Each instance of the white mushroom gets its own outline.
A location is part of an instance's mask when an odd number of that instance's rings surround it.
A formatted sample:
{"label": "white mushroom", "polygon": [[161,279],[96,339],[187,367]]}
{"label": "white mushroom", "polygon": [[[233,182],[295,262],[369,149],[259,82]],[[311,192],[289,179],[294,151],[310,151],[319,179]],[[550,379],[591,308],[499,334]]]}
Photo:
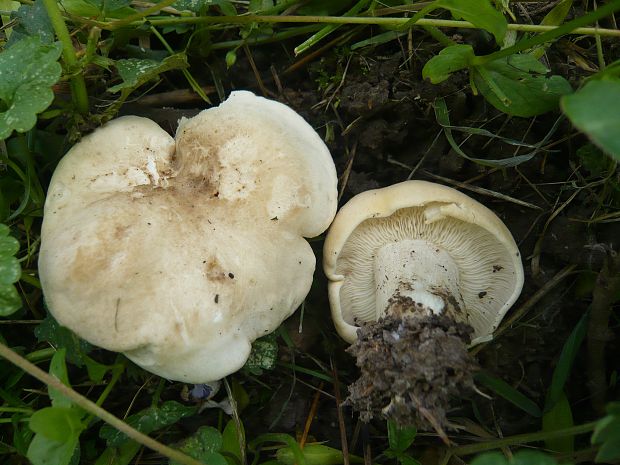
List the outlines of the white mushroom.
{"label": "white mushroom", "polygon": [[310,288],[316,261],[312,250],[303,237],[315,237],[327,228],[336,212],[336,173],[329,151],[314,130],[299,115],[285,105],[243,92],[233,92],[227,102],[180,122],[175,140],[150,119],[122,116],[82,140],[61,160],[52,178],[45,207],[39,263],[40,277],[48,307],[57,320],[91,343],[110,350],[122,352],[145,369],[170,379],[196,383],[215,381],[239,369],[246,362],[253,340],[271,332],[300,305]]}
{"label": "white mushroom", "polygon": [[329,294],[332,316],[339,334],[352,345],[347,351],[355,356],[361,375],[349,388],[348,404],[360,412],[360,418],[366,421],[378,415],[402,425],[415,425],[421,429],[433,429],[449,444],[444,428],[449,426],[447,415],[451,399],[467,394],[473,390],[473,373],[478,366],[465,346],[489,339],[505,313],[519,295],[523,282],[523,272],[518,249],[509,231],[493,212],[467,196],[451,188],[423,181],[408,181],[385,188],[364,192],[351,199],[338,213],[328,233],[324,247],[324,268],[329,281]]}
{"label": "white mushroom", "polygon": [[378,320],[395,301],[403,298],[414,304],[417,314],[448,314],[457,322],[469,323],[475,332],[472,345],[489,339],[507,311],[519,296],[523,283],[523,270],[519,251],[508,229],[492,211],[473,199],[449,187],[422,181],[408,181],[385,188],[368,191],[354,197],[340,210],[329,231],[324,248],[324,269],[329,281],[329,294],[333,320],[340,335],[351,344],[361,323]]}

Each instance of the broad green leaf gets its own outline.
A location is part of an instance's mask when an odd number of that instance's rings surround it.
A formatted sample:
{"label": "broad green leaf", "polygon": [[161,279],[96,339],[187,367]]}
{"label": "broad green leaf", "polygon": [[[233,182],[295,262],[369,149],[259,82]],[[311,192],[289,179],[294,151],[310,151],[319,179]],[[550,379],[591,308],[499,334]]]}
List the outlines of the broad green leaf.
{"label": "broad green leaf", "polygon": [[13,313],[19,309],[22,305],[21,297],[13,284],[6,284],[4,285],[0,285],[0,316],[7,316]]}
{"label": "broad green leaf", "polygon": [[573,4],[573,0],[561,0],[558,4],[553,7],[545,16],[542,20],[540,24],[545,25],[552,26],[556,26],[562,24],[565,20]]}
{"label": "broad green leaf", "polygon": [[[320,444],[306,444],[301,451],[305,459],[306,465],[338,465],[344,463],[342,451],[337,449]],[[277,461],[284,465],[293,465],[297,462],[293,451],[290,447],[286,446],[277,450],[276,455]],[[350,463],[362,463],[363,459],[349,454],[349,459]]]}
{"label": "broad green leaf", "polygon": [[501,379],[482,372],[480,372],[475,375],[475,380],[493,391],[522,410],[534,417],[539,417],[543,414],[540,409],[533,401]]}
{"label": "broad green leaf", "polygon": [[30,5],[28,4],[21,5],[18,10],[11,15],[11,18],[17,20],[17,23],[13,29],[7,45],[10,48],[23,39],[27,37],[37,37],[45,44],[52,44],[54,41],[54,30],[44,5],[43,2],[35,2]]}
{"label": "broad green leaf", "polygon": [[21,273],[21,268],[19,262],[14,256],[19,249],[19,243],[16,239],[9,235],[10,231],[7,225],[0,224],[0,316],[8,316],[21,307],[21,299],[13,283],[19,280]]}
{"label": "broad green leaf", "polygon": [[53,101],[54,95],[51,86],[57,82],[61,74],[61,67],[58,62],[61,52],[61,47],[59,43],[48,45],[42,43],[38,37],[27,37],[0,53],[0,70],[2,77],[0,81],[0,139],[5,139],[15,130],[22,132],[30,130],[36,123],[37,119],[36,115],[47,108]]}
{"label": "broad green leaf", "polygon": [[[62,348],[55,352],[50,363],[49,373],[58,379],[66,386],[70,386],[67,369],[65,361],[66,349]],[[54,407],[72,407],[72,401],[66,397],[57,390],[50,386],[48,389],[48,394]]]}
{"label": "broad green leaf", "polygon": [[564,395],[564,389],[572,368],[573,363],[578,353],[587,332],[588,313],[584,313],[564,344],[556,366],[552,375],[552,379],[545,402],[545,411],[552,409],[557,401]]}
{"label": "broad green leaf", "polygon": [[[195,406],[185,406],[175,401],[166,401],[160,406],[150,407],[136,414],[129,416],[126,420],[126,422],[143,433],[147,434],[178,422],[180,419],[193,414],[197,411]],[[123,433],[108,425],[104,425],[100,431],[100,437],[106,440],[109,446],[118,447],[130,439]]]}
{"label": "broad green leaf", "polygon": [[[222,443],[220,451],[222,452],[226,452],[225,456],[229,465],[235,465],[238,463],[242,463],[242,453],[239,435],[237,429],[237,425],[233,418],[227,422],[227,423],[222,434]],[[245,432],[243,428],[243,424],[241,424],[241,437],[245,439]],[[231,455],[236,458],[238,462],[231,457],[228,456]]]}
{"label": "broad green leaf", "polygon": [[599,147],[615,159],[620,161],[620,139],[618,135],[618,129],[620,125],[620,80],[602,80],[590,81],[581,89],[571,95],[564,96],[561,101],[561,108],[575,127],[584,133]]}
{"label": "broad green leaf", "polygon": [[188,67],[187,57],[183,52],[169,56],[160,62],[148,59],[124,59],[116,61],[116,67],[123,82],[108,89],[109,92],[115,93],[124,90],[132,90],[155,78],[160,74],[175,69],[184,69]]}
{"label": "broad green leaf", "polygon": [[422,75],[424,79],[428,78],[434,84],[442,82],[448,78],[453,73],[462,69],[468,68],[471,60],[474,56],[474,52],[472,46],[459,44],[444,48],[439,54],[428,61],[423,68]]}
{"label": "broad green leaf", "polygon": [[89,377],[90,380],[97,383],[101,382],[106,372],[113,368],[113,366],[105,365],[99,363],[87,356],[84,356],[83,359],[86,366]]}
{"label": "broad green leaf", "polygon": [[560,76],[547,76],[548,71],[536,58],[529,54],[519,54],[480,65],[472,68],[474,83],[482,95],[495,107],[505,113],[513,116],[530,117],[554,110],[558,107],[559,99],[564,95],[571,93],[572,89],[567,80]]}
{"label": "broad green leaf", "polygon": [[[542,428],[543,432],[556,431],[574,426],[571,408],[570,404],[565,394],[562,395],[551,409],[545,412],[542,419]],[[567,435],[563,437],[544,440],[547,448],[555,452],[570,454],[574,451],[574,436]]]}
{"label": "broad green leaf", "polygon": [[393,451],[404,452],[411,446],[417,434],[417,429],[414,427],[399,427],[394,421],[388,420],[388,438],[389,446]]}
{"label": "broad green leaf", "polygon": [[[183,441],[178,448],[183,452],[192,457],[201,461],[206,464],[219,465],[227,465],[228,463],[224,457],[219,452],[222,445],[222,437],[218,430],[209,426],[202,426],[191,436]],[[179,462],[171,460],[169,465],[179,465]]]}
{"label": "broad green leaf", "polygon": [[463,19],[473,24],[477,27],[485,30],[489,32],[494,36],[497,43],[502,45],[507,29],[507,22],[503,15],[497,10],[494,7],[489,0],[438,0],[433,4],[437,7],[448,9],[452,14],[455,19]]}
{"label": "broad green leaf", "polygon": [[74,435],[70,436],[64,441],[60,442],[52,440],[42,435],[36,434],[28,447],[27,456],[33,465],[72,465],[72,459],[78,450],[79,442],[79,435]]}
{"label": "broad green leaf", "polygon": [[60,442],[69,441],[74,435],[78,435],[84,428],[81,422],[81,414],[79,410],[73,408],[61,407],[47,407],[37,411],[31,416],[29,424],[30,428],[35,432],[51,440]]}
{"label": "broad green leaf", "polygon": [[66,348],[66,360],[81,368],[84,364],[83,357],[92,350],[92,346],[87,342],[81,339],[68,329],[62,326],[49,313],[41,324],[36,327],[34,332],[39,342],[45,341],[51,343],[55,348]]}
{"label": "broad green leaf", "polygon": [[13,237],[9,235],[10,231],[7,225],[0,224],[0,284],[12,284],[19,280],[21,273],[21,268],[18,261],[15,256],[19,249],[19,242]]}
{"label": "broad green leaf", "polygon": [[252,349],[249,357],[243,368],[256,375],[260,375],[263,370],[270,370],[274,368],[277,360],[278,348],[275,335],[273,333],[256,340],[252,344]]}

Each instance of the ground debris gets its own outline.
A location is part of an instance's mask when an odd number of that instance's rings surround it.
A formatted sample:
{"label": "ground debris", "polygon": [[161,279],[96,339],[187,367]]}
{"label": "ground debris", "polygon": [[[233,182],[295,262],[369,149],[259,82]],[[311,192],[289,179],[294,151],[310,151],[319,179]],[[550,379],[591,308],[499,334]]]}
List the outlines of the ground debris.
{"label": "ground debris", "polygon": [[388,316],[376,322],[364,324],[358,331],[358,339],[347,351],[358,359],[356,363],[362,372],[360,378],[349,387],[350,394],[345,403],[360,412],[361,420],[368,421],[377,416],[389,419],[400,425],[414,425],[422,430],[441,430],[447,426],[446,413],[451,398],[467,395],[473,391],[473,375],[479,366],[467,350],[473,331],[469,325],[455,322],[451,317],[432,315],[417,318]]}

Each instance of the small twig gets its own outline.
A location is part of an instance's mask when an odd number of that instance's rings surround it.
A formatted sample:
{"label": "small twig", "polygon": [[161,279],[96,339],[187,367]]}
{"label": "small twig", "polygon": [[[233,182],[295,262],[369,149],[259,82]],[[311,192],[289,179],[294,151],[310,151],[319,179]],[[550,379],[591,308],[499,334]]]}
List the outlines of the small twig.
{"label": "small twig", "polygon": [[330,358],[330,362],[334,379],[334,392],[336,399],[336,404],[339,427],[340,433],[341,445],[341,449],[343,456],[343,465],[349,465],[349,454],[348,443],[347,439],[346,430],[342,408],[342,400],[340,390],[340,386],[337,369]]}
{"label": "small twig", "polygon": [[246,456],[246,449],[245,436],[242,427],[242,423],[238,411],[237,403],[235,399],[231,388],[226,378],[223,379],[224,384],[231,407],[233,419],[235,423],[236,428],[237,438],[239,445],[241,455],[240,459],[242,465],[246,465],[247,461]]}
{"label": "small twig", "polygon": [[587,433],[593,431],[597,423],[597,421],[592,422],[559,430],[551,431],[542,431],[511,436],[481,443],[455,447],[449,450],[451,456],[461,456],[468,455],[494,449],[498,449],[503,447],[546,440]]}
{"label": "small twig", "polygon": [[203,463],[179,451],[169,447],[155,440],[135,429],[112,414],[64,384],[56,378],[42,370],[12,350],[4,344],[0,343],[0,356],[4,358],[35,378],[56,390],[80,407],[104,421],[137,442],[163,455],[184,465],[204,465]]}
{"label": "small twig", "polygon": [[338,201],[340,202],[346,188],[348,181],[352,168],[356,153],[358,140],[356,138],[351,148],[349,151],[348,158],[345,168],[342,175],[340,179],[340,186],[338,196]]}
{"label": "small twig", "polygon": [[272,92],[265,86],[255,62],[252,54],[248,46],[244,44],[243,49],[245,54],[251,67],[258,85],[263,95],[268,97],[275,98],[275,94]]}
{"label": "small twig", "polygon": [[304,427],[303,433],[301,437],[299,442],[300,448],[304,448],[306,442],[309,434],[310,429],[317,411],[322,388],[323,388],[325,382],[321,382],[315,393]]}
{"label": "small twig", "polygon": [[445,182],[458,187],[483,195],[489,196],[525,207],[536,210],[544,210],[538,206],[495,191],[467,184],[437,175],[428,171],[424,170],[424,174],[428,176]]}
{"label": "small twig", "polygon": [[437,418],[433,414],[430,410],[422,406],[422,405],[418,398],[411,392],[409,395],[416,405],[420,414],[429,422],[435,431],[442,441],[446,446],[450,446],[453,444],[448,437]]}

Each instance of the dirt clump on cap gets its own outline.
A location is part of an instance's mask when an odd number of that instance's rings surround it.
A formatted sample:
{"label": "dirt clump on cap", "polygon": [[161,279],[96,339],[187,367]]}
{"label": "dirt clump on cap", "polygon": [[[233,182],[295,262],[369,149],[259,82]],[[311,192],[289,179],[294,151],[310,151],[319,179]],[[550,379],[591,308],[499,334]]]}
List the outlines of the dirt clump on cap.
{"label": "dirt clump on cap", "polygon": [[473,390],[473,376],[479,365],[467,351],[473,330],[469,325],[457,322],[445,315],[411,316],[387,316],[379,321],[363,324],[358,331],[358,339],[347,351],[357,358],[356,364],[361,370],[361,377],[350,387],[346,404],[360,412],[360,417],[364,422],[376,417],[389,419],[402,426],[413,425],[422,430],[435,430],[440,433],[447,425],[446,413],[452,398],[469,395]]}

